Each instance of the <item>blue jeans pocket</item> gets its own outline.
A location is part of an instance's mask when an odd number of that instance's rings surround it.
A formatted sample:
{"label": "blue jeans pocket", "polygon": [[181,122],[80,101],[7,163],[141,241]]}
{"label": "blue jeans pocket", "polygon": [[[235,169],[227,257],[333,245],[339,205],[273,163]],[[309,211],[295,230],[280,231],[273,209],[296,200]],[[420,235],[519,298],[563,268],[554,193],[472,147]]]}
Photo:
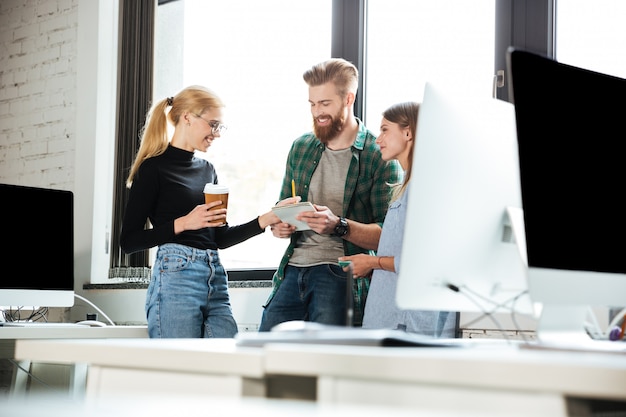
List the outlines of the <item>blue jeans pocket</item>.
{"label": "blue jeans pocket", "polygon": [[165,255],[160,259],[158,263],[161,271],[166,272],[171,272],[173,273],[181,271],[187,268],[191,261],[188,257],[183,254],[170,253]]}

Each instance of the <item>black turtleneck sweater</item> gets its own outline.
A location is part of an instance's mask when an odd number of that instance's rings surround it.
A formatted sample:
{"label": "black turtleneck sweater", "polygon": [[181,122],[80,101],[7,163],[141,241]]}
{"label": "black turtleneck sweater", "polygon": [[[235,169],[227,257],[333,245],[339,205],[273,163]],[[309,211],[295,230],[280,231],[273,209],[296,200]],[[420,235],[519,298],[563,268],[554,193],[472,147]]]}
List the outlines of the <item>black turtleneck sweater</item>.
{"label": "black turtleneck sweater", "polygon": [[[204,203],[203,189],[206,183],[217,183],[217,176],[214,166],[206,160],[195,157],[193,153],[170,145],[163,154],[148,159],[143,162],[135,176],[131,187],[121,230],[120,244],[123,251],[129,253],[147,249],[167,243],[176,243],[200,249],[219,249],[226,248],[246,240],[263,232],[256,218],[248,223],[236,226],[209,227],[197,230],[190,230],[174,235],[174,220],[187,214],[196,206]],[[145,228],[146,220],[150,220],[151,228]]]}

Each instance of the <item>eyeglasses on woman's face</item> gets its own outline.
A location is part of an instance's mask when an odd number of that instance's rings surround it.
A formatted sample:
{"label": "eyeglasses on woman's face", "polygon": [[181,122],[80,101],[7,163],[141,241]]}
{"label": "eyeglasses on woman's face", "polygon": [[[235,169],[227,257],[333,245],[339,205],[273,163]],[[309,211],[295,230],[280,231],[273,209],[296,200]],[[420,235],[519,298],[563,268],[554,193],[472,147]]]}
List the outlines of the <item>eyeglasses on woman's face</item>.
{"label": "eyeglasses on woman's face", "polygon": [[194,116],[204,121],[211,127],[213,135],[214,134],[219,134],[221,135],[226,129],[227,131],[227,126],[216,120],[212,120],[208,121],[199,115],[191,113],[194,115]]}

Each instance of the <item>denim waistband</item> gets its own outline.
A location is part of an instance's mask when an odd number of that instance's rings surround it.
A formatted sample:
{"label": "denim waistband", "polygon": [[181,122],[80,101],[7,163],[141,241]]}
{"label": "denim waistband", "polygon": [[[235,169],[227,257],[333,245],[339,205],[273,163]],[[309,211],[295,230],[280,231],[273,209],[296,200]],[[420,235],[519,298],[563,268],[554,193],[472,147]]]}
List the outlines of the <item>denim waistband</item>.
{"label": "denim waistband", "polygon": [[193,261],[205,261],[218,260],[218,251],[213,249],[199,249],[184,245],[172,243],[168,243],[158,247],[156,257],[168,254],[177,254],[182,255],[187,257]]}

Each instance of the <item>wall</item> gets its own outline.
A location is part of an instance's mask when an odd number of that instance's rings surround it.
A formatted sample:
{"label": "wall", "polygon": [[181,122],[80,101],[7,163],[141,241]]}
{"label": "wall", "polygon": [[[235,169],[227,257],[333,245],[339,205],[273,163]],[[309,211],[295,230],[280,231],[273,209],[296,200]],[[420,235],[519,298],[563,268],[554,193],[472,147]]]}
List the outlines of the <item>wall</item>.
{"label": "wall", "polygon": [[[0,2],[0,66],[2,70],[0,77],[0,182],[66,189],[74,192],[78,210],[76,220],[77,232],[78,275],[89,283],[93,224],[107,216],[94,209],[94,199],[106,198],[112,181],[106,157],[112,151],[115,127],[115,92],[117,65],[117,0],[33,0],[26,2],[14,0]],[[102,194],[94,196],[94,187]]]}
{"label": "wall", "polygon": [[0,102],[0,182],[7,183],[47,187],[74,190],[76,125],[77,7],[77,0],[54,1],[33,1],[3,0],[0,4]]}
{"label": "wall", "polygon": [[110,162],[114,151],[117,63],[118,0],[1,0],[0,8],[0,182],[74,191],[75,205],[75,292],[83,294],[83,286],[93,281],[104,282],[108,276],[108,238],[110,229],[113,168]]}
{"label": "wall", "polygon": [[[91,285],[85,293],[85,298],[99,308],[113,321],[119,325],[134,325],[146,323],[144,308],[147,284],[120,284],[112,286]],[[229,286],[232,310],[240,331],[254,331],[258,329],[263,309],[262,306],[271,292],[271,281],[230,281]],[[72,313],[78,318],[85,319],[87,313],[99,313],[91,305],[81,300],[77,300]],[[109,322],[100,313],[98,319],[104,322]],[[129,287],[125,289],[117,289],[116,287],[122,288]]]}
{"label": "wall", "polygon": [[[74,190],[76,150],[77,63],[77,0],[53,1],[28,1],[10,0],[0,2],[0,182],[4,183]],[[60,321],[65,318],[65,312],[52,312],[50,319]]]}

